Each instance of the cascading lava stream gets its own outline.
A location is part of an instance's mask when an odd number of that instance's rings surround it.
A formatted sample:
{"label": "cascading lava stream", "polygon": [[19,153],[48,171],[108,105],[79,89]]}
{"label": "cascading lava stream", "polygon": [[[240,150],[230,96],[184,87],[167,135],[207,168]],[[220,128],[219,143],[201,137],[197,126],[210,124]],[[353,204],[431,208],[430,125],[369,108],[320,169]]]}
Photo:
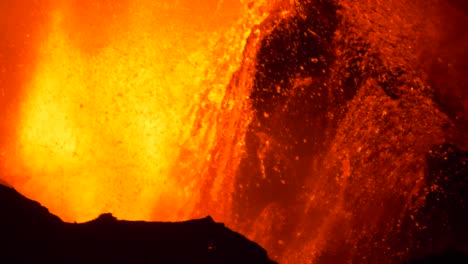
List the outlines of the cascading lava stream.
{"label": "cascading lava stream", "polygon": [[[437,221],[427,216],[451,217],[452,211],[463,211],[449,226],[461,234],[467,234],[461,222],[467,219],[467,199],[461,195],[467,187],[467,149],[468,98],[465,92],[467,33],[462,25],[466,20],[466,9],[461,1],[384,1],[281,0],[271,1],[223,0],[170,1],[130,0],[61,0],[17,1],[0,2],[0,126],[0,178],[66,221],[87,221],[104,212],[111,212],[119,219],[173,221],[209,215],[263,245],[272,257],[282,263],[391,263],[455,245],[468,250],[468,241],[454,234],[450,237],[433,233]],[[424,240],[441,238],[442,243],[431,245]]]}
{"label": "cascading lava stream", "polygon": [[53,212],[70,221],[86,221],[105,211],[110,211],[119,217],[133,219],[149,219],[156,218],[168,220],[184,219],[190,215],[196,205],[200,183],[205,177],[201,166],[209,159],[216,133],[216,117],[220,111],[233,72],[237,70],[250,28],[263,19],[239,1],[186,1],[175,4],[170,1],[119,1],[58,1],[48,3],[47,16],[40,29],[44,37],[35,42],[34,71],[22,85],[18,112],[14,122],[16,130],[12,140],[6,147],[10,161],[5,165],[12,176],[7,179],[13,186],[44,203]]}

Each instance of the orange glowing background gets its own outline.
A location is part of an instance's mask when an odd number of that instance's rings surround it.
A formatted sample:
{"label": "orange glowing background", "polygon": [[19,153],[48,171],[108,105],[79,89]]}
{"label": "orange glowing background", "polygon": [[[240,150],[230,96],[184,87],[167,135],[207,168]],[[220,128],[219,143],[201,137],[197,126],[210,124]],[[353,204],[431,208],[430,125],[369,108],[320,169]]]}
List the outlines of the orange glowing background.
{"label": "orange glowing background", "polygon": [[[216,132],[216,120],[212,118],[218,114],[233,72],[237,70],[246,40],[252,26],[263,19],[263,4],[249,4],[239,0],[169,1],[145,1],[78,0],[68,1],[3,2],[2,29],[8,29],[2,43],[2,94],[2,127],[10,128],[6,142],[2,142],[2,165],[7,173],[6,181],[31,198],[40,201],[53,213],[69,221],[87,221],[108,210],[120,218],[139,219],[179,220],[190,216],[199,202],[200,182],[204,177],[201,166],[209,158]],[[16,20],[25,16],[31,20],[23,22]]]}
{"label": "orange glowing background", "polygon": [[[136,220],[177,221],[209,215],[265,247],[272,258],[283,263],[329,263],[362,262],[389,263],[410,253],[411,242],[416,249],[422,240],[412,240],[413,233],[427,229],[416,217],[427,196],[438,188],[427,176],[427,160],[434,148],[446,143],[467,149],[466,45],[468,41],[461,1],[418,1],[226,0],[2,0],[0,4],[0,183],[6,182],[30,199],[36,200],[65,221],[88,221],[107,211],[121,219]],[[399,228],[404,220],[410,229]]]}

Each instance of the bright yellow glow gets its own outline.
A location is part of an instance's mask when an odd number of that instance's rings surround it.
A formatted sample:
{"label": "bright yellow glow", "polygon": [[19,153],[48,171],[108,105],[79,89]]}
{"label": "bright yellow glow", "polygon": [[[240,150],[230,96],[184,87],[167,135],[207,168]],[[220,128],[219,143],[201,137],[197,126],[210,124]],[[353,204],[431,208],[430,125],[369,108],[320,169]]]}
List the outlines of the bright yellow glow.
{"label": "bright yellow glow", "polygon": [[[84,1],[85,8],[78,8],[72,4],[57,4],[51,13],[49,33],[39,46],[36,69],[21,104],[17,140],[10,146],[17,153],[8,166],[12,175],[9,182],[27,196],[40,202],[67,221],[86,221],[104,212],[111,212],[118,217],[128,219],[153,219],[176,220],[188,217],[198,202],[204,162],[210,159],[209,152],[215,140],[216,114],[221,111],[221,104],[233,72],[238,68],[247,36],[252,25],[261,21],[262,15],[253,16],[245,4],[235,0],[224,1],[136,1],[124,7],[107,1]],[[176,175],[182,171],[186,175]]]}

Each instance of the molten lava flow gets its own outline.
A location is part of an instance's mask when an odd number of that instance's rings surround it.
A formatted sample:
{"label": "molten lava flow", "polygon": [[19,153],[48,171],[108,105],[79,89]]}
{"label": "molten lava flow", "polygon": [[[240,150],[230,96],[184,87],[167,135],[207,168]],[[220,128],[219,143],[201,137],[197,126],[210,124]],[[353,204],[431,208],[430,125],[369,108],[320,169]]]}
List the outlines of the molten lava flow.
{"label": "molten lava flow", "polygon": [[[0,2],[0,83],[0,178],[67,221],[86,221],[104,212],[111,212],[119,218],[151,220],[178,220],[209,215],[258,242],[267,249],[271,257],[284,263],[399,263],[406,258],[438,249],[432,241],[451,241],[457,234],[445,218],[445,204],[455,200],[464,206],[456,180],[466,176],[468,103],[466,92],[466,19],[462,1],[279,0],[275,1],[219,0],[188,1],[110,0],[36,1],[32,4],[12,0]],[[448,228],[435,237],[428,230],[439,229],[441,222]],[[455,212],[462,207],[457,205],[450,208]]]}
{"label": "molten lava flow", "polygon": [[190,216],[199,202],[200,184],[205,181],[202,167],[210,157],[217,131],[216,126],[222,116],[222,103],[233,74],[239,66],[246,40],[253,26],[261,22],[267,14],[267,4],[248,5],[239,0],[219,1],[113,1],[90,1],[52,2],[47,11],[49,19],[41,25],[46,32],[45,37],[37,42],[35,69],[24,83],[17,121],[11,121],[16,131],[13,139],[4,150],[9,159],[4,161],[9,183],[28,196],[41,202],[54,213],[68,221],[86,221],[103,212],[110,211],[120,218],[175,220]]}

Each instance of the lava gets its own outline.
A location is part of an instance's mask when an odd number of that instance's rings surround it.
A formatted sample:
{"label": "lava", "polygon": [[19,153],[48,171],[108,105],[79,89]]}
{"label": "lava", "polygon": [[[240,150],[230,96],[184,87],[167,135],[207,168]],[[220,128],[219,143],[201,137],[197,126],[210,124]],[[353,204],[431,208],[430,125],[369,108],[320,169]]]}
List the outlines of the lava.
{"label": "lava", "polygon": [[[181,1],[175,4],[170,1],[73,1],[67,2],[53,1],[41,11],[47,14],[46,19],[39,21],[43,37],[34,41],[36,52],[29,62],[35,66],[24,80],[19,101],[16,105],[17,111],[6,126],[15,128],[15,133],[3,149],[9,157],[3,165],[8,173],[7,181],[29,196],[42,202],[54,213],[69,221],[83,221],[91,219],[101,212],[111,211],[118,217],[130,219],[150,219],[179,220],[188,217],[196,206],[200,183],[204,177],[201,165],[209,159],[216,132],[217,115],[221,110],[227,87],[240,62],[243,49],[252,26],[262,21],[264,14],[254,11],[265,6],[247,6],[244,2],[232,1]],[[14,20],[5,26],[15,25]]]}
{"label": "lava", "polygon": [[453,186],[437,177],[463,177],[467,129],[468,105],[464,86],[466,78],[466,31],[462,25],[466,18],[461,1],[336,1],[329,0],[279,1],[216,0],[179,1],[43,0],[27,2],[10,0],[0,2],[0,39],[0,166],[2,179],[30,198],[38,201],[66,221],[87,221],[107,211],[121,219],[173,221],[209,215],[265,246],[271,257],[284,263],[332,263],[357,262],[390,263],[438,248],[423,244],[433,223],[425,216],[443,207],[441,198],[432,205],[426,202],[440,191],[439,185]]}

